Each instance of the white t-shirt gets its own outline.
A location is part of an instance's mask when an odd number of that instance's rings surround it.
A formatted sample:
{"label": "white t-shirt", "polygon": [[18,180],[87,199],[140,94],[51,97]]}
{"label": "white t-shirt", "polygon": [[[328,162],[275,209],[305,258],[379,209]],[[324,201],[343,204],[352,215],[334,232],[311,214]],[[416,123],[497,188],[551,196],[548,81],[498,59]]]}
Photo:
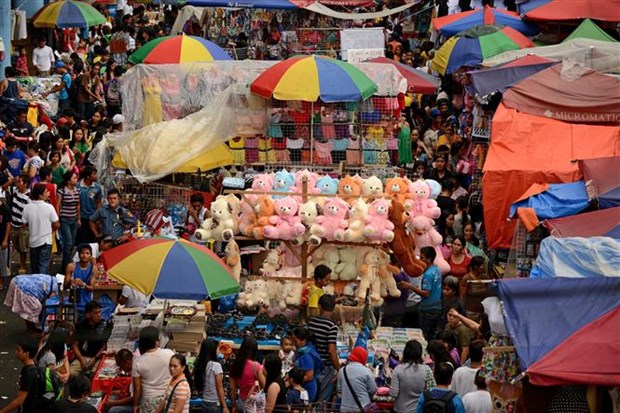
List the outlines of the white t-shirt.
{"label": "white t-shirt", "polygon": [[148,305],[149,301],[149,297],[134,289],[126,285],[122,289],[122,296],[127,298],[127,302],[124,307],[131,308],[144,308]]}
{"label": "white t-shirt", "polygon": [[27,223],[29,228],[29,245],[32,249],[44,245],[52,245],[52,224],[58,222],[59,219],[54,208],[49,204],[40,200],[30,202],[24,207],[22,217],[23,217],[23,221]]}
{"label": "white t-shirt", "polygon": [[217,391],[215,380],[217,375],[223,375],[223,371],[222,367],[220,363],[216,361],[209,361],[206,367],[205,372],[205,376],[203,394],[202,398],[205,402],[210,403],[219,403],[219,397]]}
{"label": "white t-shirt", "polygon": [[465,366],[457,368],[453,375],[452,381],[450,385],[450,390],[457,393],[462,397],[469,393],[474,392],[478,389],[477,388],[474,382],[475,376],[478,369]]}
{"label": "white t-shirt", "polygon": [[462,398],[463,404],[467,413],[492,413],[492,401],[491,396],[489,392],[485,390],[476,390],[475,392],[469,393]]}
{"label": "white t-shirt", "polygon": [[171,349],[158,349],[155,351],[146,353],[134,359],[132,371],[132,377],[141,377],[142,397],[143,400],[157,397],[164,394],[171,378],[169,371],[169,362],[174,353]]}
{"label": "white t-shirt", "polygon": [[55,60],[54,55],[52,48],[46,45],[42,48],[37,47],[33,49],[32,56],[33,60],[33,64],[38,70],[43,71],[48,71],[51,69],[52,65]]}

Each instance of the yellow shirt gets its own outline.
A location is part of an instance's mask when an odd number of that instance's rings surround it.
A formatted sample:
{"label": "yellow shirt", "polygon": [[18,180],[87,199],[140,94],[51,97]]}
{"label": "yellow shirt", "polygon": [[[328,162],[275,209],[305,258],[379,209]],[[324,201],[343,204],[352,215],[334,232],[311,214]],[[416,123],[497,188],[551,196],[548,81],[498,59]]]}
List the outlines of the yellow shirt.
{"label": "yellow shirt", "polygon": [[324,291],[322,288],[315,286],[317,285],[311,285],[308,294],[308,308],[318,308],[318,302],[320,298],[324,293]]}

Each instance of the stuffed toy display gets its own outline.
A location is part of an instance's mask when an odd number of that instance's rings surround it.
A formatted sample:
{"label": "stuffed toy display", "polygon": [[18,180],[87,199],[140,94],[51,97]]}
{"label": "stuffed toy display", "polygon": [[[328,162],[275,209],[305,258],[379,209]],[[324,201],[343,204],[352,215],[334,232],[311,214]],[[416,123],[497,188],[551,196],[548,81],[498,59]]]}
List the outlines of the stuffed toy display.
{"label": "stuffed toy display", "polygon": [[394,237],[394,231],[393,233],[394,225],[389,220],[389,207],[390,203],[388,200],[381,198],[373,201],[370,205],[369,212],[365,219],[366,225],[364,228],[364,234],[369,240],[391,242]]}
{"label": "stuffed toy display", "polygon": [[381,297],[381,282],[379,273],[382,262],[381,250],[376,249],[371,249],[366,252],[363,259],[363,263],[360,268],[360,279],[361,279],[358,291],[358,297],[362,303],[365,301],[369,290],[371,302],[374,306],[378,306],[382,305],[383,301]]}
{"label": "stuffed toy display", "polygon": [[303,179],[306,178],[307,186],[306,194],[316,194],[320,193],[319,189],[316,186],[319,178],[317,174],[306,169],[295,173],[295,184],[293,188],[292,187],[293,192],[299,193],[303,193]]}
{"label": "stuffed toy display", "polygon": [[429,246],[435,248],[437,255],[433,263],[438,266],[442,274],[446,274],[450,272],[450,267],[443,257],[440,247],[442,241],[442,237],[434,227],[433,224],[433,220],[423,215],[412,217],[410,220],[411,229],[413,233],[415,241],[415,254],[419,256],[421,248]]}
{"label": "stuffed toy display", "polygon": [[238,245],[234,239],[227,243],[225,250],[225,261],[227,265],[231,268],[235,281],[238,283],[240,279],[242,267],[241,266],[241,259],[240,250]]}
{"label": "stuffed toy display", "polygon": [[264,227],[270,224],[270,218],[275,215],[275,206],[274,202],[271,197],[267,195],[262,195],[259,199],[257,204],[255,208],[257,217],[256,221],[256,225],[253,229],[253,237],[257,239],[264,239]]}
{"label": "stuffed toy display", "polygon": [[355,176],[350,176],[348,175],[341,179],[339,183],[337,192],[339,196],[352,206],[354,202],[358,199],[362,192],[362,185],[363,181],[360,176],[356,174]]}
{"label": "stuffed toy display", "polygon": [[400,297],[402,292],[398,289],[394,275],[400,273],[400,269],[390,264],[390,255],[381,249],[381,266],[379,267],[380,287],[380,293],[381,297],[387,297],[388,295],[392,297]]}
{"label": "stuffed toy display", "polygon": [[[285,169],[276,172],[273,178],[273,191],[286,193],[287,192],[291,192],[295,184],[295,175],[289,172]],[[283,196],[273,196],[273,198],[277,199]]]}
{"label": "stuffed toy display", "polygon": [[312,226],[310,231],[311,235],[310,240],[311,244],[319,245],[322,239],[330,241],[335,241],[339,237],[344,238],[344,231],[347,229],[348,223],[345,218],[348,212],[349,206],[346,202],[339,198],[331,198],[323,205],[323,215],[318,216]]}
{"label": "stuffed toy display", "polygon": [[253,236],[253,230],[257,223],[257,219],[256,210],[258,203],[259,196],[246,195],[241,203],[241,213],[239,219],[239,232],[245,236],[249,237]]}
{"label": "stuffed toy display", "polygon": [[331,276],[331,280],[335,280],[339,279],[338,267],[340,260],[340,253],[337,247],[333,246],[329,246],[327,247],[323,247],[324,251],[322,255],[322,259],[318,263],[318,265],[322,264],[325,265],[332,270]]}
{"label": "stuffed toy display", "polygon": [[339,262],[336,268],[336,271],[340,280],[348,281],[355,280],[358,275],[356,258],[357,260],[356,254],[352,253],[351,248],[345,247],[340,249],[339,254]]}
{"label": "stuffed toy display", "polygon": [[397,177],[386,179],[385,189],[386,197],[393,201],[395,200],[401,203],[403,203],[410,198],[409,191],[409,181],[405,178]]}
{"label": "stuffed toy display", "polygon": [[421,276],[426,268],[425,263],[418,259],[414,253],[415,245],[415,240],[413,234],[408,225],[408,216],[403,203],[393,200],[389,209],[389,218],[394,226],[394,238],[390,245],[396,260],[407,275],[411,277],[416,277]]}
{"label": "stuffed toy display", "polygon": [[297,307],[301,304],[302,298],[302,290],[304,286],[298,281],[286,281],[283,285],[280,297],[279,306],[281,310],[285,310],[289,306]]}
{"label": "stuffed toy display", "polygon": [[243,307],[251,307],[269,305],[269,294],[267,285],[267,281],[260,279],[258,280],[250,280],[246,281],[243,292],[240,292],[237,301],[237,305]]}
{"label": "stuffed toy display", "polygon": [[431,199],[431,187],[424,181],[418,178],[418,180],[409,184],[409,192],[411,196],[411,200],[407,202],[412,217],[422,215],[436,220],[441,215],[441,211],[434,199]]}
{"label": "stuffed toy display", "polygon": [[197,240],[205,241],[209,240],[224,241],[230,240],[238,231],[238,217],[241,207],[238,199],[233,195],[224,196],[220,195],[216,199],[210,206],[211,217],[204,220],[199,229],[194,234]]}
{"label": "stuffed toy display", "polygon": [[296,200],[292,197],[288,196],[275,201],[275,215],[269,218],[269,224],[262,229],[265,237],[273,239],[291,240],[304,234],[306,230],[305,226],[301,223],[301,219],[297,214],[298,205]]}
{"label": "stuffed toy display", "polygon": [[361,242],[365,240],[364,232],[364,228],[366,225],[366,218],[368,215],[369,209],[369,205],[365,202],[363,198],[357,198],[351,205],[349,212],[348,226],[344,233],[344,239],[338,239],[338,241],[357,242]]}
{"label": "stuffed toy display", "polygon": [[317,217],[321,214],[321,208],[317,202],[313,201],[308,201],[300,205],[299,210],[299,215],[301,219],[301,222],[304,226],[306,230],[302,235],[293,240],[293,244],[300,245],[307,241],[310,234],[310,229],[315,222]]}
{"label": "stuffed toy display", "polygon": [[272,191],[274,182],[274,174],[259,174],[255,175],[251,187],[251,191],[258,192],[268,192]]}
{"label": "stuffed toy display", "polygon": [[362,187],[361,191],[367,202],[371,202],[375,199],[382,197],[384,194],[384,187],[382,182],[377,176],[372,176],[363,180]]}
{"label": "stuffed toy display", "polygon": [[339,180],[335,178],[331,178],[330,176],[324,176],[317,181],[316,187],[320,192],[322,194],[329,194],[333,195],[337,194],[338,190]]}
{"label": "stuffed toy display", "polygon": [[268,253],[266,257],[260,270],[260,274],[264,276],[273,276],[280,267],[282,260],[279,251],[275,249],[271,249]]}

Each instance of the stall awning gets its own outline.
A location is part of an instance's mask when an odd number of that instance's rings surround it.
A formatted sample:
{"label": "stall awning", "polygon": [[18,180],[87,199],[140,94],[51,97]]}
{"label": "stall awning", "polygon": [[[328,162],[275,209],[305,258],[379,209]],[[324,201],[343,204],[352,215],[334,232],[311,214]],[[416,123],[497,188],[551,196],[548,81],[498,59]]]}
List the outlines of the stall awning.
{"label": "stall awning", "polygon": [[579,160],[579,167],[584,177],[585,182],[591,184],[592,188],[594,192],[593,196],[597,198],[599,208],[602,209],[620,206],[620,155],[613,157],[609,157]]}
{"label": "stall awning", "polygon": [[[510,209],[510,219],[515,216],[518,208],[525,207],[533,208],[539,220],[557,218],[575,214],[587,208],[589,204],[588,196],[585,185],[583,181],[576,181],[578,182],[559,184],[548,184],[539,191],[533,191],[531,187],[526,192],[519,200],[513,203]],[[538,187],[539,184],[532,185]]]}
{"label": "stall awning", "polygon": [[578,20],[588,18],[604,21],[616,22],[620,22],[620,0],[549,0],[545,1],[536,1],[538,6],[525,13],[525,17],[530,20],[541,21],[551,21]]}
{"label": "stall awning", "polygon": [[554,237],[585,237],[606,236],[620,239],[620,207],[616,207],[603,210],[596,211],[560,218],[543,221],[543,224]]}

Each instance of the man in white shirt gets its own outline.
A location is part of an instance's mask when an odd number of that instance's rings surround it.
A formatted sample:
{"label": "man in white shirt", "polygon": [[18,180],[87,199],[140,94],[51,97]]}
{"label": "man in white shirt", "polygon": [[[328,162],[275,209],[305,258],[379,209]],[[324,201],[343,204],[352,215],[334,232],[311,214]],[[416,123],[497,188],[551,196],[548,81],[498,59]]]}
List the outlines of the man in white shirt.
{"label": "man in white shirt", "polygon": [[52,48],[46,45],[46,38],[41,37],[38,42],[38,47],[34,48],[32,53],[33,63],[36,69],[38,76],[45,77],[50,76],[50,71],[55,61],[54,54]]}
{"label": "man in white shirt", "polygon": [[123,305],[127,308],[137,308],[142,309],[147,307],[151,297],[146,295],[129,286],[125,285],[122,289],[122,293],[118,304]]}
{"label": "man in white shirt", "polygon": [[469,393],[462,398],[463,404],[467,413],[491,413],[493,409],[492,397],[487,389],[485,378],[482,375],[482,370],[478,370],[474,379],[477,390]]}
{"label": "man in white shirt", "polygon": [[45,184],[38,184],[31,190],[32,202],[24,206],[22,217],[25,225],[29,227],[29,242],[31,261],[31,272],[34,274],[44,274],[49,273],[49,267],[51,262],[52,250],[52,232],[60,227],[58,216],[53,206],[47,202],[50,194]]}
{"label": "man in white shirt", "polygon": [[469,349],[470,365],[457,368],[454,374],[450,385],[450,389],[458,394],[462,397],[469,393],[475,392],[477,389],[474,379],[481,366],[481,362],[483,354],[483,343],[478,340],[470,342]]}

